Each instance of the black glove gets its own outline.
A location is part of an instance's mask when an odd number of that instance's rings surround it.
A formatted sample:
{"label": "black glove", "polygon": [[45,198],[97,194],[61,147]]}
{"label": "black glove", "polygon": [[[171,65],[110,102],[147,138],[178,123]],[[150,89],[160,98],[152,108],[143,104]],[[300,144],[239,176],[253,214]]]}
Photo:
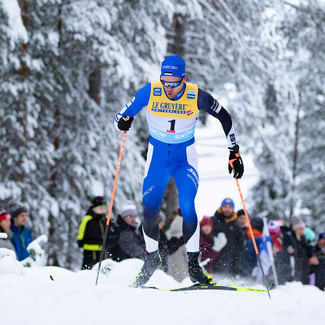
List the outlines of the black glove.
{"label": "black glove", "polygon": [[118,122],[118,126],[119,130],[124,131],[128,131],[130,129],[132,122],[134,118],[132,117],[122,116]]}
{"label": "black glove", "polygon": [[242,159],[239,152],[239,147],[240,146],[236,145],[233,147],[227,149],[230,149],[229,160],[228,168],[229,172],[229,174],[231,174],[233,169],[234,169],[234,178],[239,179],[241,178],[244,172],[244,167]]}

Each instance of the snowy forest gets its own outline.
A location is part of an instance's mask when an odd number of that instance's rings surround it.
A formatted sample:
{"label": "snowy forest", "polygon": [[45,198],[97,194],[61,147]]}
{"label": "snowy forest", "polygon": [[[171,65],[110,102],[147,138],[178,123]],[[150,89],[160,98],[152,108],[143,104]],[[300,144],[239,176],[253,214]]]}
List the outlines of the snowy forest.
{"label": "snowy forest", "polygon": [[[159,78],[161,61],[168,55],[175,54],[185,59],[189,81],[227,102],[226,108],[235,121],[240,140],[242,154],[249,153],[253,155],[259,179],[252,189],[249,199],[252,213],[270,218],[288,220],[298,213],[314,230],[325,224],[322,217],[325,207],[325,164],[323,159],[325,130],[325,0],[163,0],[0,0],[0,198],[0,206],[6,209],[11,198],[24,203],[29,212],[29,225],[36,237],[42,234],[48,235],[47,264],[73,269],[79,266],[81,257],[77,244],[77,235],[79,223],[94,196],[103,194],[109,201],[112,191],[122,136],[113,126],[114,116],[133,96],[135,92],[149,82]],[[141,212],[141,195],[148,135],[145,117],[142,111],[133,122],[132,136],[127,137],[113,211],[126,199],[134,200]],[[207,116],[201,115],[199,127],[204,127]],[[174,190],[172,184],[167,188],[172,194]]]}

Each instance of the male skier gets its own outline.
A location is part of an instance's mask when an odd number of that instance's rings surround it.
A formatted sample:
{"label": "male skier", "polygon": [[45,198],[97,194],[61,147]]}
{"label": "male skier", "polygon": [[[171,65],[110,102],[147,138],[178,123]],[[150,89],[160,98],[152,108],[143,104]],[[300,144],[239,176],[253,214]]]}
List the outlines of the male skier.
{"label": "male skier", "polygon": [[213,285],[212,277],[206,274],[199,265],[199,239],[200,229],[195,208],[195,199],[199,185],[198,166],[198,159],[195,147],[194,132],[198,117],[199,110],[204,110],[220,121],[228,141],[230,151],[228,168],[230,173],[234,170],[234,177],[238,179],[242,177],[244,169],[237,142],[235,129],[232,118],[226,110],[208,93],[199,88],[196,84],[186,83],[185,61],[177,56],[169,56],[162,63],[160,80],[148,84],[139,90],[130,102],[115,116],[115,127],[122,131],[128,131],[135,115],[144,107],[150,135],[143,188],[143,195],[144,217],[143,228],[146,245],[146,251],[143,266],[133,283],[133,287],[143,286],[161,264],[158,247],[159,235],[158,219],[163,195],[170,178],[174,177],[179,194],[179,204],[183,217],[183,235],[188,254],[188,270],[191,281],[209,285]]}

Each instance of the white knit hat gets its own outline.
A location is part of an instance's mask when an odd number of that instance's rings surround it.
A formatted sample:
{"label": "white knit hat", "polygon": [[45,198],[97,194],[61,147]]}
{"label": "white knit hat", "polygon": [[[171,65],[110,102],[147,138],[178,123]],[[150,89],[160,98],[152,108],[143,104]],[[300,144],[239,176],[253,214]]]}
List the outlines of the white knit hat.
{"label": "white knit hat", "polygon": [[120,214],[122,218],[126,217],[130,215],[137,215],[137,210],[135,204],[131,201],[127,201],[122,207],[121,212]]}

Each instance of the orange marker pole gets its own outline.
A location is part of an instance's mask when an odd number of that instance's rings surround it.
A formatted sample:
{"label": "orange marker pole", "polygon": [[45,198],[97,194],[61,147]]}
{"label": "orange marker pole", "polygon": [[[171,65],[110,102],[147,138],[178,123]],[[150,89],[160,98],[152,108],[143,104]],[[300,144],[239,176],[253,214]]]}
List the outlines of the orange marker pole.
{"label": "orange marker pole", "polygon": [[96,281],[95,285],[99,284],[98,283],[99,274],[102,260],[104,255],[105,247],[106,242],[108,233],[110,219],[112,210],[113,204],[116,188],[121,162],[124,149],[124,147],[126,136],[126,130],[123,134],[123,137],[120,150],[117,168],[111,197],[109,209],[108,213],[107,218],[105,229],[104,237],[102,245],[102,249],[101,251],[99,265],[97,273]]}
{"label": "orange marker pole", "polygon": [[[253,232],[249,217],[247,211],[242,193],[239,183],[238,179],[236,177],[236,182],[239,193],[241,199],[245,214],[247,222],[253,243],[254,247],[260,267],[262,272],[264,283],[267,289],[266,280],[266,279],[262,265],[260,258],[259,253],[256,242]],[[268,295],[271,300],[271,297],[269,291],[269,289],[268,291]]]}

